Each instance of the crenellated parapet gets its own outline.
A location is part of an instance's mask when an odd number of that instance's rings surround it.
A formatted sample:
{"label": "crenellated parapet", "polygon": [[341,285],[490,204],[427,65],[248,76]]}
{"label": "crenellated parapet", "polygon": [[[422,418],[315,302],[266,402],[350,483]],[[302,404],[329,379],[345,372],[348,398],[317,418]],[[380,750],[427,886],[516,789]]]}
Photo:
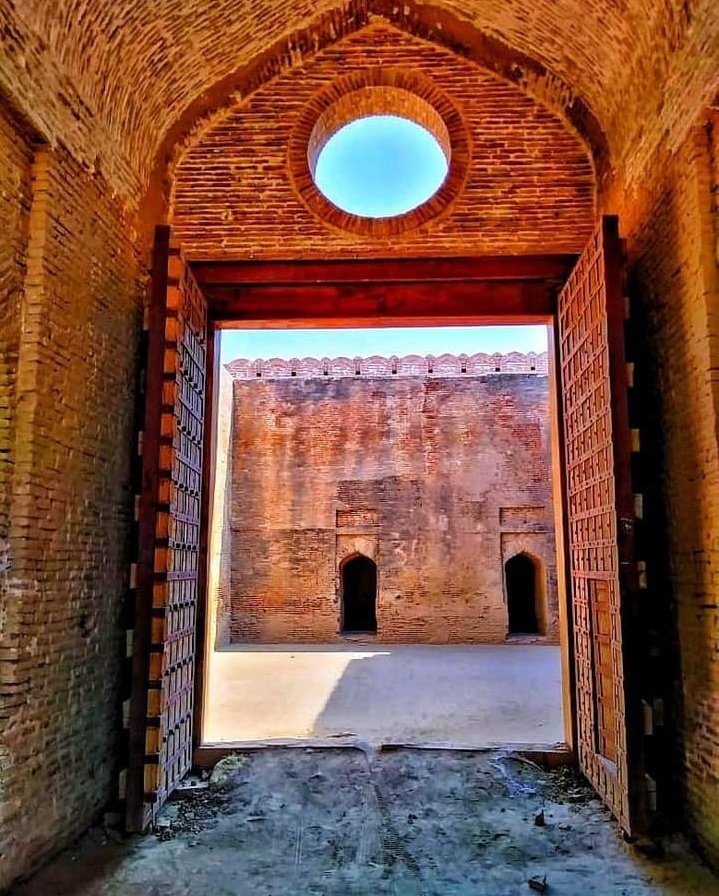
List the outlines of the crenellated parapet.
{"label": "crenellated parapet", "polygon": [[548,372],[548,353],[512,353],[491,353],[459,354],[387,356],[321,358],[269,359],[236,359],[227,364],[226,368],[235,380],[272,379],[294,377],[305,379],[327,377],[367,377],[372,378],[389,376],[452,377],[466,375],[470,376],[500,374],[534,374],[545,377]]}

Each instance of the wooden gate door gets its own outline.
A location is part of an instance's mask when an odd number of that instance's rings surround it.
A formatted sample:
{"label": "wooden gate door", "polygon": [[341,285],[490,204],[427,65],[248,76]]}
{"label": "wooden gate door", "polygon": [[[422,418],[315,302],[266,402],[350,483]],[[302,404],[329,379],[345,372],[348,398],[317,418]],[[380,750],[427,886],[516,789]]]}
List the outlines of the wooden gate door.
{"label": "wooden gate door", "polygon": [[130,748],[127,788],[127,829],[141,831],[154,821],[165,800],[191,766],[193,743],[193,707],[200,536],[202,467],[207,343],[207,312],[205,300],[178,248],[171,244],[169,227],[159,227],[156,232],[148,339],[144,425],[142,435],[142,483],[138,519],[139,538],[130,723]]}
{"label": "wooden gate door", "polygon": [[624,302],[623,249],[618,233],[618,219],[606,216],[600,223],[560,295],[557,320],[565,442],[568,535],[577,696],[577,744],[579,765],[628,834],[642,827],[644,810],[640,706],[635,694],[636,676],[632,676],[632,635],[637,593],[637,576],[634,558],[634,501],[631,480],[631,434],[628,415],[628,381],[624,350],[625,307]]}

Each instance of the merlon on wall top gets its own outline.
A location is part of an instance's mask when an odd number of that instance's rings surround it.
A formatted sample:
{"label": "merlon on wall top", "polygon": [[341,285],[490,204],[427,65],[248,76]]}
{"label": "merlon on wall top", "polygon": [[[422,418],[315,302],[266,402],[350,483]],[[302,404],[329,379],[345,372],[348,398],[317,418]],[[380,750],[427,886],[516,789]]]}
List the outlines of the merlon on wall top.
{"label": "merlon on wall top", "polygon": [[388,357],[376,355],[365,357],[309,358],[284,360],[276,358],[264,360],[235,359],[227,364],[226,368],[234,379],[249,380],[294,377],[302,378],[341,377],[429,376],[442,377],[501,374],[533,374],[546,377],[548,370],[548,353],[526,353],[512,352],[505,354],[488,354],[484,353],[452,355],[448,354],[422,356],[414,354]]}

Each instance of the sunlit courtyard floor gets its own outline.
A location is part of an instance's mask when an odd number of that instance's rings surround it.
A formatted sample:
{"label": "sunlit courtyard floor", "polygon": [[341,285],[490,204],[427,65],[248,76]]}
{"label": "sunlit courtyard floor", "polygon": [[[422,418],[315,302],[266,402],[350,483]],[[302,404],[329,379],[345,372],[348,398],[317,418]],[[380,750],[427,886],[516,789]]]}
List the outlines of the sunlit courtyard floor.
{"label": "sunlit courtyard floor", "polygon": [[211,654],[209,688],[203,738],[205,743],[271,741],[352,737],[376,744],[389,743],[479,746],[498,744],[554,744],[563,742],[560,654],[558,646],[515,644],[489,646],[251,645],[237,646]]}

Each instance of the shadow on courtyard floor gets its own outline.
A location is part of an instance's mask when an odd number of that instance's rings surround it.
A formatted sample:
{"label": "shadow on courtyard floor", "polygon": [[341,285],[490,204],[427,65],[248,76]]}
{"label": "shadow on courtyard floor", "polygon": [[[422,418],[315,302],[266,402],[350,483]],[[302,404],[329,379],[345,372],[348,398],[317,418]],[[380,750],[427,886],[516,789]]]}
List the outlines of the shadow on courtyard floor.
{"label": "shadow on courtyard floor", "polygon": [[497,744],[556,744],[564,741],[559,647],[548,645],[419,646],[354,644],[350,645],[251,645],[213,656],[210,669],[211,683],[205,739],[209,742],[248,742],[349,736],[377,743],[422,743],[482,746]]}
{"label": "shadow on courtyard floor", "polygon": [[[459,745],[480,745],[522,743],[559,744],[563,739],[561,693],[556,650],[532,647],[531,663],[523,668],[522,659],[528,655],[527,650],[501,646],[498,650],[510,650],[514,663],[506,663],[507,654],[479,653],[472,649],[455,648],[448,654],[441,648],[406,650],[393,648],[350,660],[315,721],[312,734],[319,737],[345,732],[370,740],[406,743],[451,743]],[[545,689],[540,700],[536,694],[537,683]]]}

